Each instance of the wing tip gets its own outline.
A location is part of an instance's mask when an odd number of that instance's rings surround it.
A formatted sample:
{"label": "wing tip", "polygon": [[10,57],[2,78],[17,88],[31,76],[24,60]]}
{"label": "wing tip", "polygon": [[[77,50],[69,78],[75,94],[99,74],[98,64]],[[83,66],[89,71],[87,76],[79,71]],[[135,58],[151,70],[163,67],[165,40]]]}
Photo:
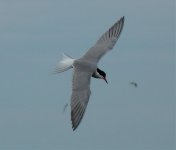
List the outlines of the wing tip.
{"label": "wing tip", "polygon": [[119,22],[122,22],[124,25],[125,17],[126,16],[124,16],[120,18]]}
{"label": "wing tip", "polygon": [[72,127],[73,131],[75,131],[79,125],[80,123],[80,121],[76,122],[75,118],[74,117],[74,113],[75,112],[71,111],[71,117]]}
{"label": "wing tip", "polygon": [[72,125],[72,130],[74,131],[78,128]]}
{"label": "wing tip", "polygon": [[74,132],[76,128],[77,128],[74,121],[73,116],[73,111],[71,111],[71,116],[72,128]]}
{"label": "wing tip", "polygon": [[125,18],[125,16],[122,16],[117,22],[117,23],[120,22],[123,24],[124,24]]}
{"label": "wing tip", "polygon": [[79,122],[78,124],[76,123],[72,120],[72,130],[75,131],[79,125]]}
{"label": "wing tip", "polygon": [[75,110],[75,109],[71,111],[71,116],[72,128],[74,132],[80,124],[83,118],[85,111],[85,109],[83,108],[79,109],[78,107],[79,110]]}

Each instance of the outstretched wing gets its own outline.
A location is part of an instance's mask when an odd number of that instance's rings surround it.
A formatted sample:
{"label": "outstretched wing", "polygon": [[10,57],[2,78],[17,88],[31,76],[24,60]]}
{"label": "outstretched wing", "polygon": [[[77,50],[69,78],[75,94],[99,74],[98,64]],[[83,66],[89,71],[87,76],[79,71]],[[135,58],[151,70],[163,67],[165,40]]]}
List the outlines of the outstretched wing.
{"label": "outstretched wing", "polygon": [[71,115],[72,127],[74,131],[77,128],[81,121],[85,112],[85,110],[87,106],[89,99],[91,93],[90,88],[91,73],[87,72],[84,72],[79,69],[75,67],[74,66],[73,75],[72,88],[71,105]]}
{"label": "outstretched wing", "polygon": [[123,17],[115,23],[108,31],[104,33],[93,47],[89,49],[85,55],[84,54],[83,58],[89,60],[93,62],[98,63],[98,62],[104,54],[113,48],[117,41],[120,35],[124,25],[124,17]]}

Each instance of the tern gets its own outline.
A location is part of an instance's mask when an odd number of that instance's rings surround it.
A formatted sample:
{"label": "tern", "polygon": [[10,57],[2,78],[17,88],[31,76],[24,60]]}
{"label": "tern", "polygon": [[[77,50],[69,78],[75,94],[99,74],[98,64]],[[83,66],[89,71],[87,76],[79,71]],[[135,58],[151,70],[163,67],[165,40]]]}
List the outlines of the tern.
{"label": "tern", "polygon": [[57,65],[55,71],[55,73],[60,73],[72,68],[73,68],[72,88],[71,103],[71,117],[72,127],[73,131],[78,127],[84,115],[90,96],[91,92],[90,87],[91,77],[93,77],[99,79],[103,79],[107,84],[106,74],[104,71],[98,68],[98,63],[104,54],[112,49],[116,43],[122,31],[124,24],[124,16],[123,16],[107,31],[101,36],[94,46],[89,49],[81,58],[77,59],[75,59],[66,54],[63,54],[63,58],[62,59]]}

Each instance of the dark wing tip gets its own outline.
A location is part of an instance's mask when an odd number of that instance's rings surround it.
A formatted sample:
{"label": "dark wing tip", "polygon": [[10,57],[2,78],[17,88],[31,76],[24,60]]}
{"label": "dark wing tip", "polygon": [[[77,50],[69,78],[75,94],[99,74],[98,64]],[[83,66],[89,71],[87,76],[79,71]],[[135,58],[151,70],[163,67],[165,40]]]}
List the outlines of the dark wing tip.
{"label": "dark wing tip", "polygon": [[73,118],[74,114],[73,116],[73,111],[71,111],[71,119],[73,132],[77,127],[75,126],[75,122]]}
{"label": "dark wing tip", "polygon": [[72,116],[71,122],[72,120],[72,127],[73,131],[75,131],[79,125],[82,119],[82,116],[81,119],[76,121],[73,117],[74,116],[73,113],[74,115],[73,111],[71,116]]}
{"label": "dark wing tip", "polygon": [[124,22],[125,18],[125,16],[122,17],[118,20]]}
{"label": "dark wing tip", "polygon": [[125,19],[124,15],[121,19],[123,24],[124,24]]}
{"label": "dark wing tip", "polygon": [[125,18],[125,16],[124,16],[120,18],[119,22],[122,22],[122,29],[124,24]]}
{"label": "dark wing tip", "polygon": [[74,132],[77,128],[79,124],[78,122],[77,124],[74,116],[74,113],[76,112],[72,111],[71,112],[71,116],[72,128]]}
{"label": "dark wing tip", "polygon": [[83,117],[85,110],[83,107],[83,105],[82,107],[80,103],[78,103],[75,108],[71,111],[71,117],[72,127],[73,131],[76,130],[76,129],[79,125]]}

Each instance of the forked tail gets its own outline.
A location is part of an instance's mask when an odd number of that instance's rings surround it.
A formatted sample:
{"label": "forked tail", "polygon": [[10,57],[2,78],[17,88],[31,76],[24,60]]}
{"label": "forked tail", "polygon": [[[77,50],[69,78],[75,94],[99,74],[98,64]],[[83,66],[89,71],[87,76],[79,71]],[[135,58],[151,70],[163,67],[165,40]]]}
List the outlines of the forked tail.
{"label": "forked tail", "polygon": [[55,74],[60,73],[72,68],[73,66],[74,59],[66,54],[64,52],[61,60],[62,61],[59,61],[53,73]]}

